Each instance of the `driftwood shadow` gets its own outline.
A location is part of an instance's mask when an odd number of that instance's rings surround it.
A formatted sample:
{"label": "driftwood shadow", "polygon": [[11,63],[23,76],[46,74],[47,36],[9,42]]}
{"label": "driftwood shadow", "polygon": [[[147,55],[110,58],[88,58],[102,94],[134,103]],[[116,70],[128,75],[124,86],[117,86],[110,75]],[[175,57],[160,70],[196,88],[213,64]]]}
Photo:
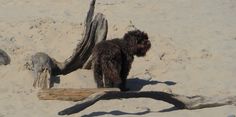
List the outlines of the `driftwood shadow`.
{"label": "driftwood shadow", "polygon": [[132,91],[140,91],[144,86],[149,85],[154,85],[160,83],[165,84],[169,86],[177,84],[176,82],[170,81],[163,81],[165,82],[150,80],[146,80],[139,78],[130,78],[132,79],[127,79],[127,87]]}
{"label": "driftwood shadow", "polygon": [[125,112],[117,110],[112,111],[108,112],[102,111],[97,112],[93,112],[89,114],[81,116],[82,117],[94,117],[108,115],[118,116],[123,115],[135,115],[140,116],[138,115],[143,115],[147,114],[151,112],[149,108],[146,108],[146,110],[142,112],[132,113]]}
{"label": "driftwood shadow", "polygon": [[174,106],[166,109],[163,109],[157,112],[161,112],[161,113],[165,112],[169,112],[174,111],[181,110],[183,109],[178,108]]}
{"label": "driftwood shadow", "polygon": [[125,112],[117,110],[112,111],[108,112],[103,111],[93,112],[89,114],[83,115],[80,117],[95,117],[107,115],[111,115],[116,116],[125,115],[129,116],[127,115],[134,115],[139,116],[144,115],[150,113],[154,113],[159,112],[161,113],[166,112],[170,112],[172,111],[183,110],[176,107],[172,106],[174,107],[172,107],[158,111],[152,111],[148,108],[144,108],[147,109],[141,112],[133,113]]}

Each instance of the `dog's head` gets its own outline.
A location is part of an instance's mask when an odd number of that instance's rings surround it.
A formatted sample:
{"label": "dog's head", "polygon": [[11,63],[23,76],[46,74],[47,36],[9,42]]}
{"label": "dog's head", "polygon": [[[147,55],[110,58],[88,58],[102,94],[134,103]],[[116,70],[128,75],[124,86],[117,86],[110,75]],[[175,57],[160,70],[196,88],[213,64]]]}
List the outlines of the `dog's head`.
{"label": "dog's head", "polygon": [[147,33],[143,32],[139,30],[132,30],[134,31],[130,31],[125,34],[123,38],[127,41],[129,46],[134,54],[135,55],[139,57],[141,56],[145,56],[147,51],[149,50],[151,46],[151,42],[148,40],[148,36]]}

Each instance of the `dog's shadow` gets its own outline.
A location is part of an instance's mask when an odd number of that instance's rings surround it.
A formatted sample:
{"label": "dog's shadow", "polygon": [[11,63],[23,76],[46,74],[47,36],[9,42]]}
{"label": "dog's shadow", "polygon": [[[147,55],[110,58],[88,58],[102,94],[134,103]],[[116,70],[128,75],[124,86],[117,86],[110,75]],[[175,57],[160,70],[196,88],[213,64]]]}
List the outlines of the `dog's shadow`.
{"label": "dog's shadow", "polygon": [[[144,86],[149,85],[154,85],[160,83],[165,84],[169,86],[177,84],[175,83],[177,82],[169,81],[165,81],[163,82],[159,81],[147,80],[139,78],[136,77],[136,78],[127,79],[127,84],[128,88],[132,91],[140,91]],[[108,115],[113,115],[117,116],[124,115],[134,115],[138,116],[143,115],[154,112],[152,111],[148,108],[147,107],[144,111],[135,113],[124,112],[122,111],[116,110],[108,112],[103,111],[93,112],[87,115],[84,115],[81,117],[101,116]],[[159,111],[160,112],[164,112],[173,111],[176,109],[172,107],[172,108]]]}
{"label": "dog's shadow", "polygon": [[169,81],[163,81],[165,82],[151,80],[147,80],[139,78],[136,77],[136,78],[127,79],[127,87],[132,91],[140,91],[144,86],[149,85],[154,85],[160,83],[165,84],[169,86],[177,84],[175,83],[177,82]]}
{"label": "dog's shadow", "polygon": [[[149,85],[154,85],[160,83],[165,84],[169,86],[171,85],[175,85],[176,83],[177,82],[169,81],[165,81],[163,82],[159,81],[155,81],[148,79],[150,80],[141,79],[136,77],[136,78],[127,79],[127,85],[131,92],[132,91],[140,91],[144,86]],[[83,115],[83,117],[98,116],[109,115],[113,115],[117,116],[122,115],[142,115],[147,114],[152,112],[154,112],[149,110],[151,109],[147,108],[143,111],[134,113],[125,112],[117,110],[112,111],[108,112],[102,111],[93,112],[87,115]],[[58,113],[60,114],[60,113],[65,111],[69,109],[70,110],[74,110],[66,114],[68,115],[73,114],[79,112],[75,109],[80,108],[77,106],[79,105],[75,105],[71,107],[64,110]],[[159,112],[166,112],[176,110],[172,108],[169,109],[162,110]],[[61,82],[57,80],[59,79],[58,78],[56,78],[55,77],[54,82]],[[79,110],[81,109],[77,109]]]}

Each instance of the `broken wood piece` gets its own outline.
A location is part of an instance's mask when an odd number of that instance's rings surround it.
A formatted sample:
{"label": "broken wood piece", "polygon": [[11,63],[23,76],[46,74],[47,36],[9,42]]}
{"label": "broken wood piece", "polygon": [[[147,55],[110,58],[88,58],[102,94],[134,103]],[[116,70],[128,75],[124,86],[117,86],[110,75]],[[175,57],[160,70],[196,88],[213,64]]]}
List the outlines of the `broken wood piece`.
{"label": "broken wood piece", "polygon": [[226,105],[235,105],[236,107],[236,96],[221,97],[215,96],[217,97],[207,97],[198,95],[196,96],[186,96],[177,94],[173,94],[164,92],[156,91],[136,91],[120,92],[119,89],[113,88],[108,88],[104,89],[51,89],[43,90],[39,92],[38,97],[41,99],[56,99],[61,100],[76,101],[80,101],[75,105],[64,110],[58,113],[58,114],[63,115],[67,115],[79,112],[96,103],[97,101],[102,100],[118,99],[125,98],[151,98],[157,100],[161,100],[174,105],[176,108],[181,109],[186,109],[190,110],[197,109],[213,107],[221,106]]}
{"label": "broken wood piece", "polygon": [[63,111],[58,112],[58,115],[68,115],[76,113],[81,111],[92,105],[98,101],[99,101],[101,97],[105,95],[105,92],[99,92],[95,93],[91,95],[74,106],[71,107],[63,110]]}
{"label": "broken wood piece", "polygon": [[[87,68],[91,67],[91,57],[90,57],[95,44],[103,40],[107,40],[106,39],[108,28],[108,24],[106,19],[104,15],[100,13],[98,13],[93,19],[94,11],[95,0],[92,0],[91,2],[89,11],[88,11],[85,23],[85,33],[83,36],[81,43],[77,44],[76,48],[74,50],[73,54],[67,59],[63,62],[59,62],[55,59],[50,57],[50,56],[45,53],[39,52],[32,56],[32,66],[34,71],[35,81],[33,85],[36,87],[43,88],[50,88],[53,86],[48,84],[52,84],[52,77],[54,77],[58,75],[65,75],[85,66]],[[42,76],[47,76],[47,78],[46,78]]]}
{"label": "broken wood piece", "polygon": [[82,68],[86,62],[89,58],[92,52],[93,48],[95,45],[97,43],[101,41],[106,39],[106,37],[108,29],[108,25],[107,20],[106,20],[104,15],[100,13],[98,13],[95,17],[93,21],[92,22],[91,27],[89,31],[85,33],[85,36],[82,42],[81,41],[81,46],[78,46],[75,51],[73,55],[71,60],[66,60],[69,62],[65,62],[65,68],[62,72],[62,74],[67,74],[79,68]]}
{"label": "broken wood piece", "polygon": [[38,94],[38,98],[42,100],[56,100],[73,101],[80,101],[88,97],[93,94],[100,92],[115,91],[119,91],[119,89],[113,88],[101,88],[85,89],[76,89],[70,88],[66,89],[62,88],[54,88],[50,89],[44,89],[39,91]]}
{"label": "broken wood piece", "polygon": [[158,100],[161,100],[174,105],[175,108],[180,109],[187,109],[189,110],[207,108],[212,107],[216,107],[226,105],[235,105],[236,107],[236,96],[222,98],[216,97],[212,98],[210,97],[198,96],[194,96],[190,97],[182,95],[171,94],[163,92],[145,91],[143,92],[109,92],[103,93],[105,92],[96,93],[91,96],[90,96],[79,102],[75,105],[71,107],[67,108],[63,110],[58,113],[60,115],[68,115],[73,114],[79,112],[96,103],[97,101],[102,100],[114,99],[127,98],[150,98]]}
{"label": "broken wood piece", "polygon": [[[96,27],[96,31],[94,39],[95,40],[95,44],[93,45],[95,45],[100,42],[104,40],[106,40],[108,29],[108,23],[106,19],[105,19],[103,14],[99,13],[98,13],[93,22],[96,21],[98,22]],[[85,69],[91,69],[92,65],[92,57],[90,52],[90,56],[83,65],[82,68]]]}
{"label": "broken wood piece", "polygon": [[34,81],[33,85],[35,88],[39,87],[43,89],[48,88],[50,88],[51,84],[50,79],[51,81],[52,74],[52,70],[57,71],[59,71],[58,65],[55,63],[56,61],[48,56],[47,54],[40,52],[36,53],[33,57],[32,55],[31,63],[32,61],[32,67],[34,75]]}

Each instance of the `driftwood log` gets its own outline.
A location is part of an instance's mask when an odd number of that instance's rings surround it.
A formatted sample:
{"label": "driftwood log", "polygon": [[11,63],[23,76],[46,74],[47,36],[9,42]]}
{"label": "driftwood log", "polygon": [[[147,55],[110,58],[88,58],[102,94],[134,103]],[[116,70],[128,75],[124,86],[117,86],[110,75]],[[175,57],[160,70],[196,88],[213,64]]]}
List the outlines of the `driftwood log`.
{"label": "driftwood log", "polygon": [[95,0],[91,0],[90,8],[87,14],[87,16],[85,22],[85,27],[83,37],[81,43],[77,44],[76,48],[71,56],[63,62],[59,62],[55,59],[50,57],[49,55],[45,53],[39,52],[32,56],[32,68],[34,72],[35,78],[35,80],[33,86],[36,87],[45,88],[49,88],[52,86],[51,81],[52,77],[54,77],[58,75],[65,75],[74,71],[80,68],[90,68],[91,66],[91,57],[92,50],[96,43],[106,39],[108,28],[108,23],[104,15],[100,13],[98,13],[93,19],[94,13],[95,6],[94,8],[94,6],[96,1]]}
{"label": "driftwood log", "polygon": [[58,114],[61,115],[67,115],[79,112],[96,103],[97,101],[102,100],[116,99],[125,98],[151,98],[157,100],[161,100],[174,105],[176,109],[187,109],[189,110],[205,108],[221,106],[226,105],[235,105],[236,107],[236,96],[224,97],[209,97],[197,95],[198,96],[186,96],[182,95],[156,91],[143,91],[139,92],[135,91],[124,92],[120,92],[119,89],[114,88],[108,89],[110,88],[105,88],[103,89],[51,89],[41,90],[38,94],[38,98],[42,100],[57,100],[76,101],[80,101],[75,105],[59,112]]}

